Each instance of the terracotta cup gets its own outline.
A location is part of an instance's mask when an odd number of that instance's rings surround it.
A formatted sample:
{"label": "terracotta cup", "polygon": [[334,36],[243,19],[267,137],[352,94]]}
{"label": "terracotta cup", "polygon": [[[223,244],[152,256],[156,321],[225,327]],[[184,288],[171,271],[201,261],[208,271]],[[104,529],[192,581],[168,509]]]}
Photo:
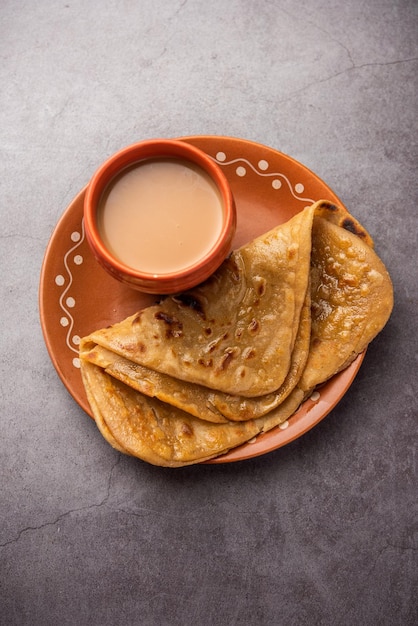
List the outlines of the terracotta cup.
{"label": "terracotta cup", "polygon": [[[84,205],[84,217],[86,237],[96,259],[113,277],[135,289],[148,293],[161,294],[177,293],[193,287],[208,278],[220,265],[230,251],[233,237],[236,229],[236,210],[233,196],[226,177],[213,159],[200,149],[179,140],[162,139],[143,141],[129,146],[117,152],[103,163],[94,174],[86,190]],[[98,226],[98,211],[104,194],[117,176],[122,174],[126,168],[147,160],[162,158],[177,159],[199,166],[215,184],[219,192],[222,208],[222,223],[219,234],[209,251],[203,252],[201,257],[190,265],[178,270],[161,273],[152,273],[126,265],[113,254],[105,245]],[[142,245],[139,239],[138,246]]]}

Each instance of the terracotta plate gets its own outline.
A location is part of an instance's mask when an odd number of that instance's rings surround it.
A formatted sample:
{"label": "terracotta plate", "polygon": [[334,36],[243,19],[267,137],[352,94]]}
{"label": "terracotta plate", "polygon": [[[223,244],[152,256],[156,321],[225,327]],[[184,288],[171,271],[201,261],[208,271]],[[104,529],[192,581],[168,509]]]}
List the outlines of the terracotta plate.
{"label": "terracotta plate", "polygon": [[[78,348],[80,337],[120,320],[154,301],[154,297],[131,290],[109,276],[96,262],[85,239],[83,225],[83,190],[75,198],[63,214],[52,235],[45,254],[40,281],[40,319],[47,347],[54,366],[67,389],[79,405],[91,416],[91,411],[84,392],[79,369]],[[313,173],[295,160],[275,150],[256,143],[229,137],[197,136],[182,139],[202,149],[217,161],[229,180],[237,205],[238,225],[234,247],[241,245],[278,224],[285,222],[308,205],[321,198],[342,203],[328,186]],[[334,377],[299,408],[289,421],[209,463],[222,463],[241,460],[267,453],[294,440],[317,424],[338,402],[350,386],[362,362],[364,354],[358,357],[349,368]]]}

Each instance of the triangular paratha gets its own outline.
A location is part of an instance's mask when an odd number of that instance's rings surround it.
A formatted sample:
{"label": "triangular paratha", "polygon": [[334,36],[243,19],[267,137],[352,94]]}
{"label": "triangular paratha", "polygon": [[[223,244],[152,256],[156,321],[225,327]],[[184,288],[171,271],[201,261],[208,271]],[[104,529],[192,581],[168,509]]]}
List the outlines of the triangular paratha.
{"label": "triangular paratha", "polygon": [[283,383],[289,371],[291,360],[309,280],[312,223],[315,209],[312,205],[293,218],[231,254],[214,275],[201,285],[184,294],[164,298],[160,303],[149,307],[109,328],[94,332],[90,335],[89,340],[133,362],[190,383],[195,383],[229,394],[251,397],[263,395],[276,391]]}
{"label": "triangular paratha", "polygon": [[282,385],[273,393],[253,398],[228,394],[193,383],[189,383],[138,364],[94,343],[88,338],[81,340],[80,351],[81,359],[99,366],[109,374],[147,396],[156,398],[202,419],[215,423],[225,423],[230,420],[243,421],[260,417],[279,405],[290,393],[300,379],[308,357],[310,340],[311,310],[310,290],[307,291],[288,373]]}

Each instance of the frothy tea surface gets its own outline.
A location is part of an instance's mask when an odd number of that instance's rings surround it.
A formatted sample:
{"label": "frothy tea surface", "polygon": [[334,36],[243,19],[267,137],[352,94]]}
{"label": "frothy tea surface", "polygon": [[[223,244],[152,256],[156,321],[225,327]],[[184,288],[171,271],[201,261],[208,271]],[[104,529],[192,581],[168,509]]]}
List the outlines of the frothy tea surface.
{"label": "frothy tea surface", "polygon": [[142,161],[126,169],[111,181],[102,197],[98,213],[98,228],[105,245],[119,261],[135,269],[154,274],[165,274],[183,269],[193,264],[209,252],[221,232],[223,220],[223,205],[219,190],[208,174],[200,167],[187,161],[171,158],[161,158]]}

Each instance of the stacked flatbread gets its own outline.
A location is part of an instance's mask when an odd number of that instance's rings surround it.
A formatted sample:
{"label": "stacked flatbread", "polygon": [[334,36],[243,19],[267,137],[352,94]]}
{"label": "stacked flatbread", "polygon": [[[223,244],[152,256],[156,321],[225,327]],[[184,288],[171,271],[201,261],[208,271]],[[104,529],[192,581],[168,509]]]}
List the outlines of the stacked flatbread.
{"label": "stacked flatbread", "polygon": [[92,333],[81,341],[80,352],[82,378],[97,426],[110,444],[118,450],[157,465],[175,467],[201,462],[222,454],[277,426],[291,416],[316,387],[349,365],[386,324],[393,306],[393,290],[388,271],[374,251],[371,237],[346,210],[324,200],[305,209],[290,220],[233,252],[210,279],[188,292],[168,297],[112,326]]}

